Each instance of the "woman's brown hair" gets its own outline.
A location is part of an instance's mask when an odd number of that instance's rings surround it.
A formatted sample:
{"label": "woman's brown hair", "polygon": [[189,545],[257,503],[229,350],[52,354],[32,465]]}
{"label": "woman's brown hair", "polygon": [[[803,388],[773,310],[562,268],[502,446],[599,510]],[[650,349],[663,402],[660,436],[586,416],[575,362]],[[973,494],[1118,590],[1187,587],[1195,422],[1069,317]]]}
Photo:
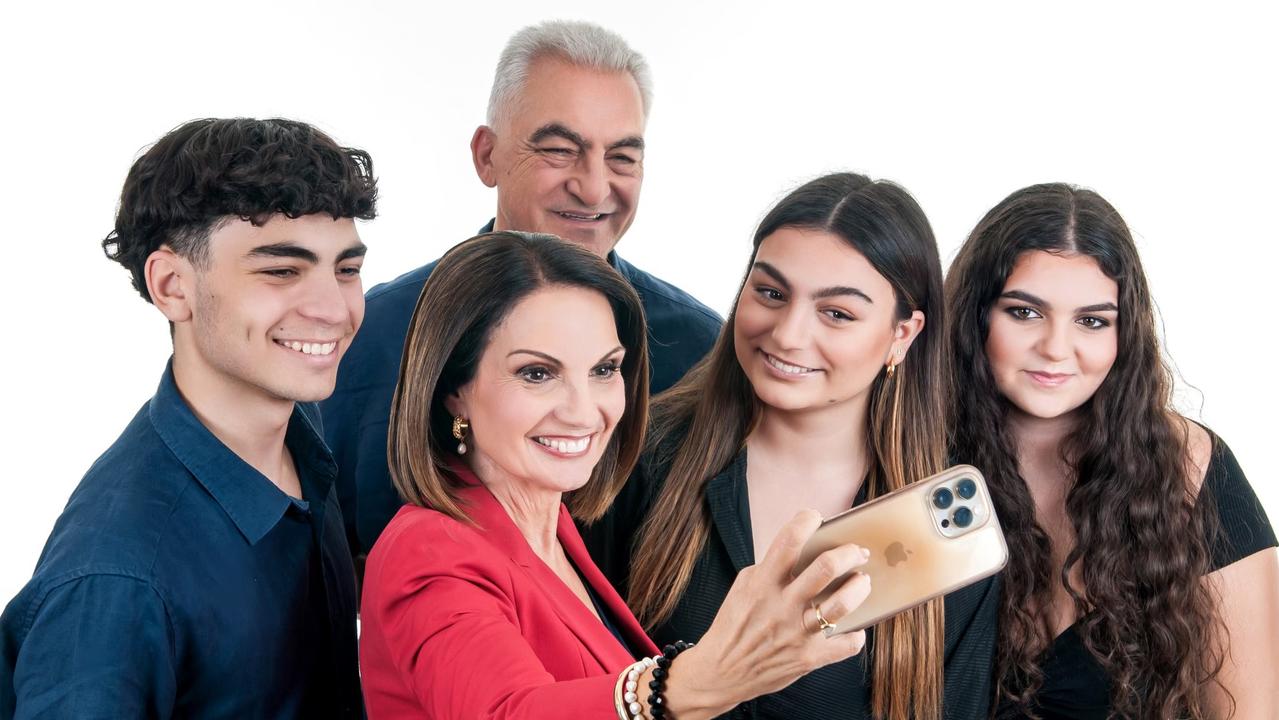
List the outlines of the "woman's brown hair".
{"label": "woman's brown hair", "polygon": [[[894,289],[897,320],[904,320],[917,310],[924,312],[927,323],[892,379],[881,370],[870,391],[867,446],[872,454],[867,489],[872,498],[942,470],[944,466],[944,434],[939,423],[926,420],[941,417],[945,405],[941,380],[944,346],[941,267],[933,233],[918,203],[898,185],[844,172],[819,178],[794,190],[767,214],[754,235],[754,249],[780,228],[812,229],[837,235],[869,261]],[[735,307],[713,350],[682,381],[654,401],[650,447],[664,451],[657,464],[668,468],[665,481],[635,543],[628,601],[639,619],[651,629],[669,617],[687,586],[710,531],[711,520],[704,493],[708,481],[727,466],[742,449],[760,414],[760,403],[734,352],[733,334]],[[892,720],[939,718],[944,628],[942,600],[936,599],[876,626],[872,651],[872,710],[875,716]]]}
{"label": "woman's brown hair", "polygon": [[625,354],[621,370],[625,385],[626,409],[588,483],[565,496],[565,503],[575,518],[590,522],[603,514],[630,473],[642,449],[646,422],[649,375],[644,314],[640,300],[632,287],[600,257],[550,235],[515,232],[495,232],[474,237],[454,247],[440,259],[424,287],[411,318],[393,402],[388,437],[389,466],[393,482],[405,502],[434,509],[464,522],[469,521],[458,499],[459,482],[449,466],[457,461],[451,433],[453,420],[444,400],[471,381],[493,332],[520,301],[540,289],[557,286],[582,288],[599,292],[609,302]]}
{"label": "woman's brown hair", "polygon": [[[951,345],[949,428],[953,458],[980,467],[987,478],[1009,546],[1009,561],[1004,574],[996,655],[998,699],[1015,701],[1024,714],[1043,681],[1040,659],[1054,639],[1050,613],[1054,586],[1065,587],[1074,603],[1084,644],[1112,679],[1111,702],[1114,716],[1128,718],[1206,717],[1204,691],[1223,663],[1214,600],[1202,577],[1209,571],[1209,543],[1217,522],[1207,503],[1197,502],[1188,456],[1188,423],[1171,410],[1172,375],[1161,354],[1151,296],[1131,233],[1115,209],[1094,191],[1057,183],[1027,187],[1012,194],[984,216],[959,252],[945,281]],[[1117,357],[1106,378],[1081,411],[1078,425],[1061,446],[1062,457],[1076,476],[1066,498],[1066,510],[1077,539],[1060,571],[1051,567],[1051,542],[1035,516],[1035,506],[1018,464],[1017,443],[1006,420],[1012,405],[998,392],[985,350],[992,310],[1019,256],[1032,250],[1094,258],[1103,273],[1116,282],[1119,292]],[[1068,578],[1077,567],[1083,579],[1083,592],[1075,590]]]}

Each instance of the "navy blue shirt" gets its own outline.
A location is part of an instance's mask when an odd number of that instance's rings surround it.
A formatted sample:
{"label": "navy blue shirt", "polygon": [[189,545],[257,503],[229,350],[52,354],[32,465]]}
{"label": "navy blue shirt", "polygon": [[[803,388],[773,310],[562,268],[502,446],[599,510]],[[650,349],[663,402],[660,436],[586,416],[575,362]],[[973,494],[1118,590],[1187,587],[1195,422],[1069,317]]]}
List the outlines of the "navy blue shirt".
{"label": "navy blue shirt", "polygon": [[[418,298],[436,262],[432,262],[370,290],[366,296],[366,314],[360,330],[341,363],[335,393],[321,405],[327,441],[339,467],[339,495],[353,552],[367,552],[403,503],[390,480],[387,458],[387,441],[390,410],[410,320]],[[612,252],[606,260],[634,287],[644,307],[649,332],[650,392],[655,394],[673,385],[708,352],[718,336],[723,321],[714,312],[678,288],[630,265]],[[492,221],[480,231],[491,232]]]}
{"label": "navy blue shirt", "polygon": [[169,368],[157,392],[83,478],[53,529],[31,580],[0,615],[0,718],[359,718],[362,714],[357,666],[355,578],[334,487],[336,469],[312,418],[295,406],[284,440],[299,474],[304,499],[292,499],[213,436],[180,396]]}

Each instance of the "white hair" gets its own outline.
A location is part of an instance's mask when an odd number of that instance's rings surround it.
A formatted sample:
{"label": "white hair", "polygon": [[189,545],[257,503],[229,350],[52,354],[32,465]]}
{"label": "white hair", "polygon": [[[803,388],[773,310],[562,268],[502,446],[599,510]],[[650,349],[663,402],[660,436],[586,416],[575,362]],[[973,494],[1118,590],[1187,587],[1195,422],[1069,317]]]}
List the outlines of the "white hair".
{"label": "white hair", "polygon": [[615,33],[592,23],[577,21],[548,21],[536,25],[525,27],[510,38],[499,59],[487,109],[487,123],[493,127],[503,111],[507,110],[523,88],[533,61],[543,57],[556,57],[576,66],[608,71],[629,72],[640,90],[644,115],[647,119],[652,97],[652,80],[647,61]]}

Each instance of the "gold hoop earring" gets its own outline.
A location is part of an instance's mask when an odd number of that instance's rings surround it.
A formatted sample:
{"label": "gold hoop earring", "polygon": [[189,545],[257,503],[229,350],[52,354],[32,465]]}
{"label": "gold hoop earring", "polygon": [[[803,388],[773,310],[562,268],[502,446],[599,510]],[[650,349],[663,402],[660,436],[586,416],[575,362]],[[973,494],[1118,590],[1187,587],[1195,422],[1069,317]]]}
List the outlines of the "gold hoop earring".
{"label": "gold hoop earring", "polygon": [[896,363],[889,363],[886,367],[886,377],[891,380],[894,376],[896,368]]}
{"label": "gold hoop earring", "polygon": [[455,416],[452,427],[452,436],[459,441],[456,452],[460,455],[466,454],[467,448],[465,441],[466,434],[470,427],[468,420],[460,416]]}

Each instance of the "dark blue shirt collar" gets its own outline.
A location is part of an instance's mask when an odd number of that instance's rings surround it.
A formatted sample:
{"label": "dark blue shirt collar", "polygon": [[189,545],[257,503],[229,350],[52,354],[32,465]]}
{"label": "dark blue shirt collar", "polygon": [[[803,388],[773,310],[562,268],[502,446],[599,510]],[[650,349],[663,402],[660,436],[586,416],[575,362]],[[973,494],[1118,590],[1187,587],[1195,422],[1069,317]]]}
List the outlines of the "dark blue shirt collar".
{"label": "dark blue shirt collar", "polygon": [[[630,265],[618,258],[614,250],[611,250],[605,259],[611,266],[625,277],[628,281],[631,280],[631,275],[628,271]],[[479,234],[494,232],[495,222],[495,218],[493,218],[479,230]]]}
{"label": "dark blue shirt collar", "polygon": [[[197,418],[181,395],[175,383],[171,358],[155,395],[149,403],[149,417],[157,433],[173,454],[221,506],[250,544],[255,544],[275,526],[294,503],[290,497],[216,438]],[[286,432],[285,445],[290,450],[305,497],[312,512],[322,513],[325,499],[336,475],[336,467],[315,426],[299,405],[295,404]]]}

